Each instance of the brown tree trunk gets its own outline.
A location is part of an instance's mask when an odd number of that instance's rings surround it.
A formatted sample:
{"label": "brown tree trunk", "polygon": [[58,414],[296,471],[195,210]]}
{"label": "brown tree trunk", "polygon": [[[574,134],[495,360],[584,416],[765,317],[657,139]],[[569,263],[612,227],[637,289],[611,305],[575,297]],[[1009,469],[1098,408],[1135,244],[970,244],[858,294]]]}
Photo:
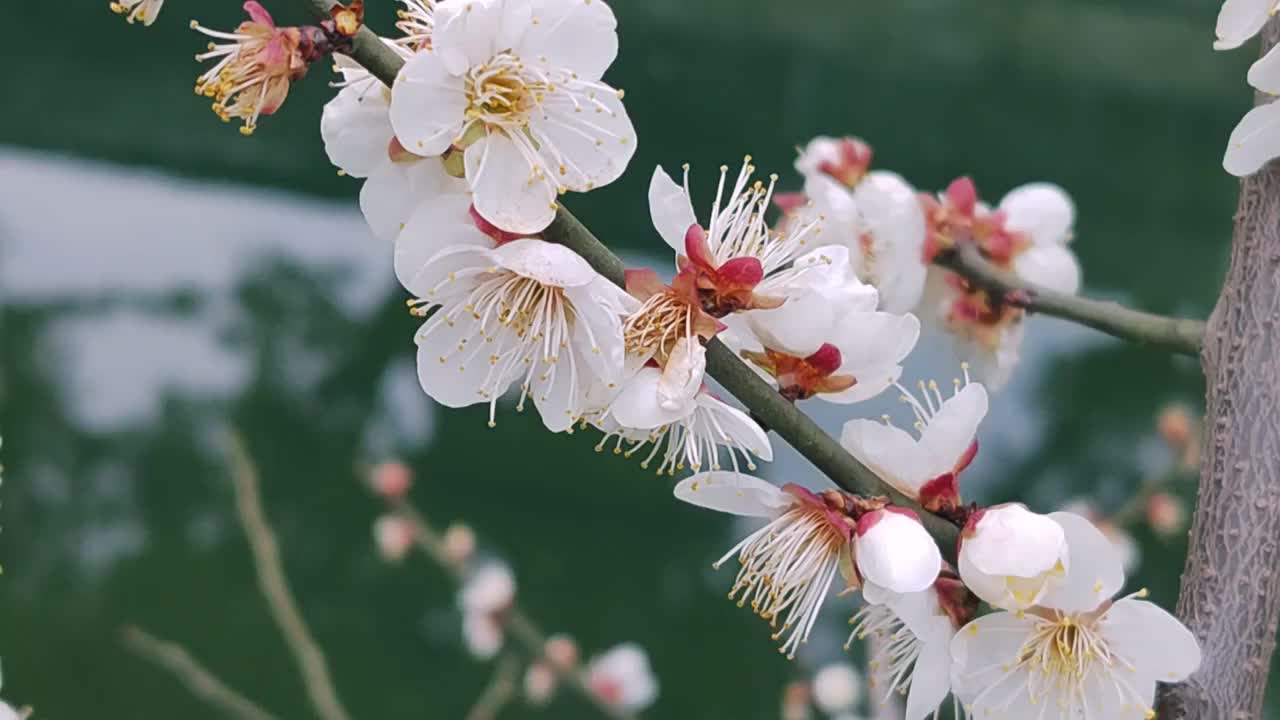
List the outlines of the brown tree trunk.
{"label": "brown tree trunk", "polygon": [[[1206,428],[1198,498],[1177,612],[1199,639],[1204,653],[1202,667],[1188,682],[1166,689],[1161,700],[1159,719],[1238,720],[1260,718],[1280,615],[1280,456],[1280,343],[1275,332],[1280,319],[1280,160],[1243,180],[1235,224],[1230,267],[1221,296],[1210,318],[1201,358],[1206,379]],[[1263,32],[1263,52],[1275,45],[1280,35],[1280,22],[1272,21]]]}

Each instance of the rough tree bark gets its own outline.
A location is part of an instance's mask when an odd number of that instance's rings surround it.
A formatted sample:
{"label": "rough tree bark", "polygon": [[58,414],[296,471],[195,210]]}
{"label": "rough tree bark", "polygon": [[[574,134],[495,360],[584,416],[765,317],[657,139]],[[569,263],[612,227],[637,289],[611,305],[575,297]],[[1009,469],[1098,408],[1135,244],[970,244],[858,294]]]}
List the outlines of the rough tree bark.
{"label": "rough tree bark", "polygon": [[[1280,321],[1280,160],[1242,181],[1234,231],[1230,268],[1219,300],[1209,320],[1201,359],[1206,379],[1206,427],[1199,493],[1177,613],[1198,637],[1204,653],[1203,666],[1188,682],[1166,689],[1160,706],[1159,719],[1242,720],[1261,717],[1280,611],[1280,416],[1280,339],[1274,334]],[[1263,53],[1280,40],[1280,21],[1272,21],[1263,32]]]}

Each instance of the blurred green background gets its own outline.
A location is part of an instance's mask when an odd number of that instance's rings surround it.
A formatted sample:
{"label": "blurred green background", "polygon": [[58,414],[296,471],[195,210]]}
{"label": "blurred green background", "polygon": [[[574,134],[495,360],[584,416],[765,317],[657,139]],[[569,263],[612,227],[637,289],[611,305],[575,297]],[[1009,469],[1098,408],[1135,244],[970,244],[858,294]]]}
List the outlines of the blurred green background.
{"label": "blurred green background", "polygon": [[[284,718],[310,717],[295,670],[261,600],[234,510],[218,433],[238,426],[261,467],[267,511],[281,536],[285,565],[352,712],[362,718],[462,717],[491,671],[464,653],[447,576],[417,558],[395,567],[378,560],[369,529],[380,508],[357,481],[356,465],[400,455],[418,472],[412,498],[436,521],[468,520],[487,550],[515,566],[522,604],[548,629],[571,632],[590,653],[630,639],[648,648],[663,689],[650,717],[775,718],[783,684],[838,655],[849,601],[831,601],[820,637],[797,663],[779,657],[760,622],[723,599],[732,574],[708,569],[742,529],[671,500],[669,480],[641,472],[633,462],[591,452],[593,436],[548,436],[535,415],[505,411],[490,431],[482,409],[444,413],[415,387],[411,319],[391,274],[390,247],[369,237],[354,206],[358,182],[338,177],[325,158],[317,126],[330,72],[321,64],[251,139],[220,123],[191,91],[203,39],[186,28],[189,17],[225,29],[239,22],[238,1],[170,0],[155,27],[127,26],[96,0],[24,4],[5,44],[7,110],[0,115],[0,422],[4,438],[0,598],[5,698],[37,707],[37,718],[216,718],[168,676],[123,651],[117,629],[130,621],[183,644],[231,684]],[[570,201],[575,213],[620,252],[666,266],[670,259],[650,227],[644,193],[653,164],[693,163],[694,194],[709,202],[717,166],[749,152],[795,187],[794,148],[816,134],[860,134],[875,145],[877,163],[931,189],[968,172],[991,201],[1022,181],[1054,180],[1070,190],[1080,207],[1076,243],[1090,292],[1162,312],[1207,316],[1224,272],[1237,184],[1219,168],[1227,133],[1251,101],[1243,76],[1252,53],[1214,54],[1210,47],[1217,4],[1208,0],[794,0],[615,0],[623,51],[606,79],[623,88],[641,143],[631,171],[618,183]],[[1016,379],[993,404],[967,488],[981,499],[1023,499],[1045,511],[1084,493],[1113,508],[1168,461],[1152,419],[1167,401],[1203,402],[1197,363],[1123,345],[1050,319],[1035,320]],[[1172,607],[1185,546],[1139,531],[1145,559],[1134,581]],[[544,712],[515,706],[504,717],[593,717],[581,701],[564,694]],[[926,341],[907,372],[952,376],[955,363]],[[781,451],[770,476],[817,486],[822,482],[802,460]],[[826,426],[879,409],[814,407]],[[301,2],[268,0],[281,24],[303,22]],[[371,25],[389,31],[391,0],[369,0]]]}

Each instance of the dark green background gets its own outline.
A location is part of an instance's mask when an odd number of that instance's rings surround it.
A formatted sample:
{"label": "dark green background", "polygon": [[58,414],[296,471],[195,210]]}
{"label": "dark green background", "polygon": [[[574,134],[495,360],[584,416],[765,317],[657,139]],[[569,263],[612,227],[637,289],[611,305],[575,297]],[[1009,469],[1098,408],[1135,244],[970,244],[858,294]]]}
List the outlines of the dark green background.
{"label": "dark green background", "polygon": [[[236,527],[215,429],[238,425],[261,466],[268,511],[280,532],[287,569],[352,711],[360,718],[459,718],[486,681],[487,669],[460,650],[447,578],[423,561],[388,569],[374,556],[368,528],[379,507],[356,482],[354,465],[375,460],[361,439],[388,364],[411,357],[414,324],[393,292],[370,324],[350,315],[334,298],[330,278],[282,260],[246,271],[232,296],[244,319],[227,343],[252,353],[252,380],[230,401],[172,394],[154,423],[110,432],[83,429],[71,416],[77,401],[46,339],[68,316],[90,321],[116,306],[195,322],[208,299],[199,291],[3,300],[0,403],[6,469],[0,549],[0,645],[6,698],[36,706],[39,718],[214,718],[168,677],[124,653],[116,639],[119,624],[136,621],[187,646],[226,679],[284,718],[308,717],[296,673],[257,593],[246,547]],[[1021,182],[1049,178],[1069,188],[1081,208],[1076,243],[1090,293],[1125,299],[1152,311],[1207,315],[1225,265],[1237,183],[1219,168],[1226,136],[1251,99],[1243,75],[1253,51],[1216,55],[1210,48],[1217,4],[1206,0],[794,0],[617,0],[622,52],[608,79],[623,88],[641,143],[631,170],[621,181],[569,203],[606,242],[624,251],[665,252],[649,225],[644,193],[653,164],[693,163],[695,192],[709,192],[715,167],[751,152],[760,168],[788,173],[796,145],[819,133],[858,133],[874,143],[878,161],[928,189],[970,172],[991,200]],[[420,474],[413,498],[436,519],[468,518],[487,546],[516,566],[523,604],[548,628],[572,631],[589,650],[632,639],[649,648],[663,687],[654,717],[774,718],[782,685],[807,669],[778,657],[759,622],[722,599],[731,576],[708,577],[708,565],[731,541],[728,522],[673,503],[667,481],[591,451],[591,437],[546,435],[534,414],[506,413],[493,431],[477,409],[435,414],[435,436],[398,448]],[[323,152],[317,125],[329,72],[319,66],[252,139],[219,122],[191,91],[201,39],[185,27],[190,16],[224,29],[239,21],[237,2],[170,0],[154,28],[128,27],[96,0],[26,3],[8,13],[0,143],[159,169],[174,174],[285,188],[354,208],[355,182],[336,177]],[[1025,498],[1042,510],[1083,492],[1116,506],[1143,477],[1137,447],[1150,447],[1154,413],[1170,399],[1201,403],[1196,363],[1105,341],[1069,348],[1087,335],[1041,319],[1032,340],[1057,337],[1069,347],[1029,360],[1011,399],[995,403],[982,438],[993,447],[967,478],[988,499]],[[142,531],[143,545],[99,574],[82,569],[91,528],[110,520]],[[1166,606],[1174,602],[1184,546],[1141,534],[1146,557],[1140,578]],[[123,479],[112,503],[93,500],[88,481],[106,470]],[[292,382],[299,351],[326,360],[321,378]],[[298,1],[267,1],[282,24],[304,20]],[[575,699],[562,698],[546,717],[592,717]],[[210,522],[223,529],[212,543],[195,543],[191,527]],[[386,30],[389,0],[371,0],[371,23]],[[803,464],[792,461],[786,479],[817,482]],[[834,633],[848,603],[831,604]],[[50,481],[70,488],[60,496],[40,491]],[[21,173],[6,171],[0,181],[21,184]]]}

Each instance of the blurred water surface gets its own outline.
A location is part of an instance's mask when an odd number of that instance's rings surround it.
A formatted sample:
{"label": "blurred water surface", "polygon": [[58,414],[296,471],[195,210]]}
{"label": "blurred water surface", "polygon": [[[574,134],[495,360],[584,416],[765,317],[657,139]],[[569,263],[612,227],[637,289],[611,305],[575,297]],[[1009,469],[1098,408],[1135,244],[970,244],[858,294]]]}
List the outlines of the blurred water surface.
{"label": "blurred water surface", "polygon": [[[379,507],[357,484],[356,465],[398,454],[419,473],[413,497],[436,520],[470,520],[488,550],[514,563],[524,604],[548,629],[571,631],[591,651],[631,639],[650,649],[663,693],[651,716],[773,718],[783,683],[838,653],[847,602],[832,602],[829,626],[797,664],[779,658],[759,621],[723,600],[731,576],[708,570],[739,528],[670,500],[670,480],[641,472],[632,462],[593,453],[588,435],[547,436],[535,415],[504,412],[491,431],[482,409],[444,413],[418,391],[412,365],[414,324],[391,274],[390,248],[370,237],[353,203],[357,185],[328,166],[317,131],[328,71],[320,67],[250,140],[218,122],[190,91],[200,39],[185,28],[192,13],[214,28],[235,25],[239,2],[170,2],[154,28],[127,27],[96,2],[27,4],[27,30],[6,40],[10,111],[0,115],[0,424],[5,440],[0,595],[5,694],[51,718],[215,718],[172,681],[120,649],[118,626],[133,621],[184,644],[228,681],[284,718],[309,716],[295,671],[255,588],[247,548],[235,522],[218,436],[237,426],[261,466],[267,511],[279,530],[287,569],[351,708],[361,718],[460,717],[484,685],[489,669],[465,656],[446,576],[419,560],[388,568],[376,558],[369,529]],[[1089,292],[1161,311],[1206,316],[1224,269],[1236,184],[1218,169],[1226,134],[1250,100],[1242,77],[1249,58],[1210,51],[1215,3],[1084,0],[733,1],[618,0],[622,54],[608,78],[625,89],[641,145],[630,174],[616,184],[570,202],[575,212],[619,251],[669,262],[649,224],[644,190],[653,164],[693,163],[694,192],[709,200],[718,166],[747,154],[794,185],[793,148],[817,133],[859,133],[875,144],[878,163],[932,188],[971,172],[990,199],[1027,180],[1052,179],[1072,191],[1080,208],[1077,243]],[[1043,510],[1086,492],[1116,506],[1162,458],[1151,418],[1167,400],[1201,402],[1196,363],[1122,345],[1050,319],[1037,319],[1017,379],[993,404],[969,487],[986,498],[1022,497]],[[1143,535],[1145,559],[1136,579],[1171,606],[1184,547]],[[946,378],[956,371],[937,343],[925,343],[907,372]],[[815,486],[822,482],[800,458],[782,451],[770,475]],[[592,717],[579,701],[563,695],[545,717]],[[301,21],[300,3],[267,2],[282,23]],[[835,431],[849,411],[817,404],[811,409]],[[390,1],[373,0],[370,22],[387,29]],[[893,399],[853,411],[875,416]]]}

